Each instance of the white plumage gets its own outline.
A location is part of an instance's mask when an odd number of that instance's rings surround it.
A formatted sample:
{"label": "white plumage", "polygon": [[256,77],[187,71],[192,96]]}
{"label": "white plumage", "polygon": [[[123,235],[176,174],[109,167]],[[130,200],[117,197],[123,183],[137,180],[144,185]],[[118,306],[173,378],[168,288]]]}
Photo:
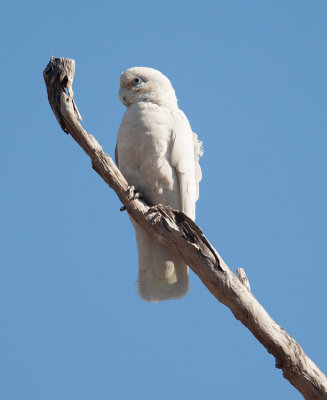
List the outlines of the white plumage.
{"label": "white plumage", "polygon": [[[116,162],[129,184],[134,186],[151,203],[169,205],[174,209],[181,210],[191,218],[195,220],[195,204],[199,194],[199,182],[201,178],[201,171],[198,161],[201,154],[201,144],[198,140],[196,134],[192,132],[189,122],[183,112],[178,108],[176,96],[169,80],[160,72],[154,69],[142,67],[136,67],[127,70],[121,75],[119,95],[121,101],[127,108],[118,132],[116,151]],[[154,302],[181,297],[188,292],[188,268],[177,253],[158,243],[132,219],[136,234],[139,263],[138,288],[140,297],[147,301]]]}

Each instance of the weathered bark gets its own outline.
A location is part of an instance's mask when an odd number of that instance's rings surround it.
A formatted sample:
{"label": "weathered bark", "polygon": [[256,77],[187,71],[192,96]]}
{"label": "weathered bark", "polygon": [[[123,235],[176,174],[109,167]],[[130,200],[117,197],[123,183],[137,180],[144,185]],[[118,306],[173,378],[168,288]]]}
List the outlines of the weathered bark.
{"label": "weathered bark", "polygon": [[143,228],[164,245],[175,248],[181,255],[185,261],[218,300],[230,308],[235,317],[242,322],[262,344],[276,359],[276,367],[282,369],[284,377],[301,392],[306,399],[315,400],[327,400],[327,379],[320,369],[309,359],[296,341],[279,325],[272,319],[252,294],[244,271],[238,271],[239,279],[233,274],[196,224],[183,213],[162,205],[151,206],[140,200],[131,198],[128,184],[108,154],[104,153],[101,147],[95,138],[84,130],[78,121],[81,117],[73,99],[72,83],[75,71],[75,61],[70,59],[52,57],[43,74],[47,89],[50,105],[62,129],[71,135],[92,160],[92,166],[105,181],[115,192],[130,214]]}

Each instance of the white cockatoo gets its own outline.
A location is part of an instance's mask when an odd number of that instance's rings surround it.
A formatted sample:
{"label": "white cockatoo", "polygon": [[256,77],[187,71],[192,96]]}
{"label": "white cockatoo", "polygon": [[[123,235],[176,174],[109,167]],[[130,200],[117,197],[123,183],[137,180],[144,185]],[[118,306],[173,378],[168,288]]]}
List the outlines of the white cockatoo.
{"label": "white cockatoo", "polygon": [[[163,204],[182,211],[194,220],[195,216],[195,204],[199,194],[199,182],[201,178],[201,171],[198,161],[202,154],[201,145],[196,134],[192,132],[190,125],[185,115],[178,107],[175,92],[168,78],[154,68],[136,67],[127,70],[121,74],[119,96],[121,101],[127,108],[118,132],[116,151],[116,161],[119,168],[128,182],[152,204]],[[158,243],[132,219],[136,235],[139,262],[138,289],[141,298],[150,302],[179,298],[187,293],[189,284],[188,268],[178,253]]]}

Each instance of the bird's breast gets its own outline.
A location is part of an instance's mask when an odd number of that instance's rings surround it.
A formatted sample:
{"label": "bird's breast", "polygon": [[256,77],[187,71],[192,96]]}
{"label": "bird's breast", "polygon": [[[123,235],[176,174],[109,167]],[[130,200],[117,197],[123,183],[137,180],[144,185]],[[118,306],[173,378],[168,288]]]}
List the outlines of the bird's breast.
{"label": "bird's breast", "polygon": [[150,201],[159,202],[164,194],[176,190],[176,176],[170,162],[172,123],[171,111],[158,106],[145,104],[147,105],[141,107],[134,105],[128,108],[125,114],[118,133],[117,148],[120,169],[130,185],[134,185],[148,197]]}

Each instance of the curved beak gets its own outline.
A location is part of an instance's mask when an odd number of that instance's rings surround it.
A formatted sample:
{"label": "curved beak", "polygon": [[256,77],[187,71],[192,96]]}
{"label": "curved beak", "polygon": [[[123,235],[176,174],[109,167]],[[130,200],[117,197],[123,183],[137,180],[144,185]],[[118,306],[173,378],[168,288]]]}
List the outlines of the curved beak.
{"label": "curved beak", "polygon": [[123,87],[120,87],[119,92],[119,97],[121,102],[127,107],[129,105],[127,101],[126,95],[127,93],[126,94],[127,89]]}

